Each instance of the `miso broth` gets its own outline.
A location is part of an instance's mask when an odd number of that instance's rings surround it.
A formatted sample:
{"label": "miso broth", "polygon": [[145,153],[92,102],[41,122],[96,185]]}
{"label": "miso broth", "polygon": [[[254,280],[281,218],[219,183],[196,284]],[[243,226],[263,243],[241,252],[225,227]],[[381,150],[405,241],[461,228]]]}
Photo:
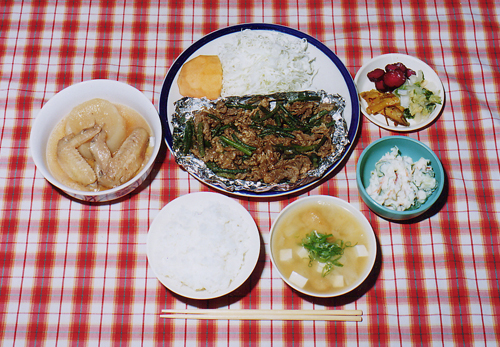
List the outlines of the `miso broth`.
{"label": "miso broth", "polygon": [[[276,266],[286,279],[294,272],[308,279],[303,289],[312,293],[321,294],[340,292],[358,280],[366,270],[369,265],[370,256],[359,256],[354,245],[364,245],[368,251],[369,240],[365,229],[360,221],[349,210],[324,201],[314,201],[299,205],[287,211],[277,222],[272,236],[271,245]],[[316,260],[310,262],[308,251],[301,244],[303,239],[314,230],[322,234],[332,234],[331,240],[341,240],[345,242],[349,242],[352,247],[346,247],[339,261],[343,266],[335,266],[331,272],[322,278],[322,263]],[[343,285],[339,286],[338,282],[334,284],[339,278],[343,275]],[[279,253],[284,250],[286,260],[282,260]]]}

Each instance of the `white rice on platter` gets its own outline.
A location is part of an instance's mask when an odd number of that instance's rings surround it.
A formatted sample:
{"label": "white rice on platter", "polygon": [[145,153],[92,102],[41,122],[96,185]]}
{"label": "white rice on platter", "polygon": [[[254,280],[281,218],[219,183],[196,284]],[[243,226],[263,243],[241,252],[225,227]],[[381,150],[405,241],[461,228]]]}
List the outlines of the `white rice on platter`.
{"label": "white rice on platter", "polygon": [[165,226],[165,231],[154,246],[155,257],[161,259],[162,275],[196,291],[205,291],[209,293],[215,293],[227,289],[240,272],[243,266],[246,254],[250,248],[250,238],[248,228],[240,214],[232,206],[202,200],[195,204],[177,204],[170,212],[170,216]]}
{"label": "white rice on platter", "polygon": [[318,70],[314,65],[314,58],[310,57],[307,51],[308,43],[306,39],[301,39],[297,37],[275,31],[245,30],[234,34],[233,40],[219,47],[218,55],[222,65],[223,75],[223,83],[221,96],[239,96],[255,94],[268,94],[278,92],[300,91],[310,88],[312,81]]}

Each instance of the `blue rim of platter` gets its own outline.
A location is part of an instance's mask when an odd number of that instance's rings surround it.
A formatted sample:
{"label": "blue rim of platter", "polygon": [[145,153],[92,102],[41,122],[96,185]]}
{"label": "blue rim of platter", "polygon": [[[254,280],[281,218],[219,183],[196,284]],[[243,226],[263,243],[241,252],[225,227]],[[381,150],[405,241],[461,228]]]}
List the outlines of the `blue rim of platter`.
{"label": "blue rim of platter", "polygon": [[307,42],[315,47],[329,59],[337,68],[341,74],[348,90],[350,100],[346,98],[346,102],[350,101],[351,112],[351,121],[348,125],[348,137],[350,142],[343,154],[325,173],[322,178],[288,191],[278,191],[256,192],[243,190],[241,191],[229,191],[219,186],[205,182],[200,178],[192,175],[201,182],[217,190],[238,196],[255,197],[273,197],[282,196],[299,192],[304,190],[316,184],[325,177],[329,176],[344,160],[351,151],[360,126],[360,109],[357,91],[351,75],[341,60],[326,46],[322,42],[307,34],[291,28],[279,25],[263,23],[248,23],[228,27],[220,29],[206,35],[194,43],[179,55],[168,71],[163,83],[159,100],[159,113],[162,124],[165,141],[172,154],[173,137],[170,129],[168,113],[168,103],[169,95],[175,79],[183,64],[199,50],[212,41],[227,35],[249,29],[252,30],[259,30],[276,31],[307,40]]}

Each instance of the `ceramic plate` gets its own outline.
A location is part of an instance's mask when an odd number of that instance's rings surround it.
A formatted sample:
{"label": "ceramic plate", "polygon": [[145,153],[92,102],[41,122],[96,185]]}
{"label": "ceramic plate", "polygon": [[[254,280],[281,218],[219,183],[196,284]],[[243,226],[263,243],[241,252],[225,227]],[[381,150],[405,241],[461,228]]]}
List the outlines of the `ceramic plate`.
{"label": "ceramic plate", "polygon": [[[174,102],[181,98],[177,84],[178,73],[185,62],[199,55],[216,55],[220,46],[231,40],[231,35],[246,29],[257,30],[276,31],[303,39],[308,41],[308,52],[310,56],[315,58],[319,71],[313,82],[312,90],[324,90],[328,93],[333,94],[337,93],[344,97],[346,104],[344,114],[349,130],[348,136],[350,141],[349,145],[341,158],[329,168],[323,177],[327,176],[340,164],[350,151],[359,128],[359,102],[355,85],[350,74],[340,59],[326,46],[311,36],[291,28],[272,24],[257,23],[227,27],[211,33],[196,42],[186,50],[178,57],[169,70],[164,80],[159,103],[159,112],[163,127],[166,144],[172,152],[172,133],[171,116],[175,111]],[[297,192],[303,190],[317,182],[312,182],[298,188],[287,191],[272,191],[259,193],[247,191],[228,192],[235,195],[258,197],[279,196]],[[225,191],[223,188],[204,182],[216,189]],[[202,182],[201,178],[194,176]]]}
{"label": "ceramic plate", "polygon": [[397,132],[408,132],[420,130],[428,126],[438,117],[442,110],[445,100],[444,88],[439,77],[432,68],[422,61],[414,57],[402,54],[392,53],[379,56],[372,59],[363,65],[356,75],[354,81],[359,92],[368,91],[375,88],[375,84],[367,79],[367,74],[371,71],[377,68],[384,69],[386,65],[399,62],[403,63],[406,67],[415,71],[421,70],[424,74],[424,78],[433,84],[435,89],[439,91],[439,95],[442,99],[442,104],[438,104],[430,116],[418,123],[409,118],[410,126],[407,127],[399,125],[395,127],[392,121],[387,122],[385,117],[380,114],[371,115],[366,112],[367,105],[366,101],[360,98],[360,108],[365,117],[378,126],[385,129]]}
{"label": "ceramic plate", "polygon": [[[260,252],[260,239],[259,232],[254,220],[246,209],[236,201],[231,198],[221,194],[208,192],[200,192],[184,195],[175,199],[166,205],[155,218],[149,229],[147,241],[147,255],[149,264],[159,281],[171,291],[185,297],[193,299],[211,299],[225,295],[233,291],[243,284],[252,273],[257,263]],[[236,276],[231,281],[229,285],[216,290],[196,290],[191,286],[185,285],[175,278],[175,269],[168,268],[165,264],[172,264],[177,262],[165,260],[172,255],[165,252],[167,248],[166,242],[174,242],[176,237],[181,238],[186,228],[200,226],[205,228],[207,223],[220,226],[220,234],[228,231],[226,225],[230,225],[234,230],[239,229],[244,236],[245,232],[248,238],[244,246],[247,250],[242,261],[234,251],[234,247],[222,246],[221,251],[227,252],[224,262],[218,257],[212,256],[211,250],[199,249],[200,242],[191,242],[179,241],[179,247],[189,249],[197,255],[180,251],[178,257],[183,258],[187,257],[195,263],[204,256],[208,262],[213,262],[213,268],[231,268],[229,263],[240,266]],[[208,233],[205,239],[200,243],[209,247],[214,244],[219,245],[219,241],[212,238],[214,234]],[[189,267],[189,262],[182,262],[182,272],[195,271],[193,267]],[[241,241],[228,238],[234,245]],[[215,211],[220,211],[220,219]],[[193,273],[190,280],[196,275]],[[203,279],[200,283],[206,283]],[[187,219],[184,215],[189,215]]]}

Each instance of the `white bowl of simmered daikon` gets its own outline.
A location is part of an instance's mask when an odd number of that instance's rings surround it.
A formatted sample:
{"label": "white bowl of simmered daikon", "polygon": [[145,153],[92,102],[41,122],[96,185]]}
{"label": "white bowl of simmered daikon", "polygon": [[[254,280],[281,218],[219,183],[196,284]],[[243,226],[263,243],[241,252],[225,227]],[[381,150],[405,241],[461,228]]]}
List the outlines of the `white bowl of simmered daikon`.
{"label": "white bowl of simmered daikon", "polygon": [[271,260],[283,280],[292,288],[302,293],[316,297],[337,297],[352,291],[362,284],[367,278],[371,272],[375,263],[377,248],[377,241],[371,225],[361,212],[344,200],[331,196],[320,195],[300,198],[283,209],[272,225],[270,236],[270,248]]}
{"label": "white bowl of simmered daikon", "polygon": [[127,84],[116,81],[99,79],[78,83],[62,90],[56,94],[42,107],[33,123],[30,140],[31,155],[38,170],[48,182],[70,197],[87,202],[105,202],[123,197],[141,186],[150,173],[162,143],[162,126],[156,109],[150,100],[139,90]]}

